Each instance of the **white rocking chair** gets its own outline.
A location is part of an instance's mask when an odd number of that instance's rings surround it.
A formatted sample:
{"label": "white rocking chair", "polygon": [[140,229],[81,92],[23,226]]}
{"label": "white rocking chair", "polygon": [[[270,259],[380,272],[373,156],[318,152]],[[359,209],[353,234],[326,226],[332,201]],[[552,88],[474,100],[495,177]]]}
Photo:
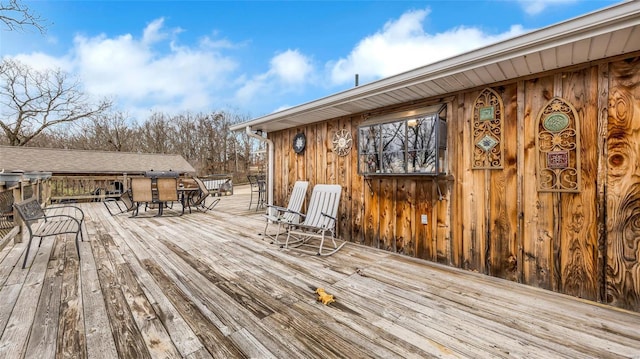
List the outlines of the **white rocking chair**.
{"label": "white rocking chair", "polygon": [[[339,246],[335,235],[336,218],[342,189],[340,185],[333,185],[319,184],[314,187],[307,212],[302,223],[290,225],[284,247],[299,250],[308,253],[323,256],[331,255],[341,249],[347,243],[343,241]],[[330,239],[332,243],[332,247],[327,249],[324,245],[326,239]]]}
{"label": "white rocking chair", "polygon": [[[296,224],[300,222],[301,218],[300,212],[305,198],[309,182],[305,181],[297,181],[294,185],[286,208],[267,204],[267,212],[264,216],[266,220],[266,223],[264,231],[264,236],[272,239],[272,243],[279,245],[285,244],[278,240],[282,226],[287,226],[291,224]],[[268,229],[270,222],[278,225],[275,235],[271,235],[268,233]]]}

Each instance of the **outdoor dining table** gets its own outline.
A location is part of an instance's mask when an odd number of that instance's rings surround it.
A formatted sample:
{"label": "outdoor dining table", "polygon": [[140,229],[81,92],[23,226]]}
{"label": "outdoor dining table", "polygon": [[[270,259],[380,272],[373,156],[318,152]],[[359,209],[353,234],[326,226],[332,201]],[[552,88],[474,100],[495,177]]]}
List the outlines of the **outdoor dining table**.
{"label": "outdoor dining table", "polygon": [[[184,214],[185,207],[190,209],[192,200],[200,191],[196,184],[192,183],[187,180],[177,178],[177,173],[171,172],[150,171],[146,173],[145,177],[150,179],[149,187],[147,190],[151,193],[148,198],[151,199],[150,203],[158,206],[158,212],[156,216],[162,216],[166,205],[174,200],[163,200],[160,195],[160,190],[158,187],[159,179],[164,178],[175,178],[176,192],[175,191],[176,198],[182,206],[182,210],[180,215]],[[172,190],[165,186],[164,189],[168,191],[169,197],[173,197],[171,195]],[[138,212],[134,212],[132,216],[136,216]],[[147,201],[146,208],[150,204]]]}

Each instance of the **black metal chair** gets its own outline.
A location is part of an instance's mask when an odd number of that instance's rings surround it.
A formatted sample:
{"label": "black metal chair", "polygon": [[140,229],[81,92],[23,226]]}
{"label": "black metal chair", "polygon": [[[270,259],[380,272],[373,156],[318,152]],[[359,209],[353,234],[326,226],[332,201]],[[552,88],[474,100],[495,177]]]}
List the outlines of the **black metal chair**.
{"label": "black metal chair", "polygon": [[193,181],[198,185],[199,190],[195,195],[191,196],[187,199],[189,206],[191,211],[191,207],[195,208],[200,211],[205,212],[214,208],[219,202],[221,198],[216,198],[212,200],[208,205],[206,200],[211,196],[211,192],[207,188],[204,182],[200,179],[196,177],[192,177]]}
{"label": "black metal chair", "polygon": [[247,177],[249,181],[251,188],[251,194],[249,208],[250,210],[253,202],[254,193],[256,193],[257,199],[256,212],[260,206],[264,206],[264,197],[266,193],[266,180],[264,175],[248,175]]}
{"label": "black metal chair", "polygon": [[[130,191],[124,191],[119,198],[107,198],[102,202],[112,216],[123,213],[133,210],[136,206],[132,199]],[[115,205],[117,208],[117,210],[111,208]]]}
{"label": "black metal chair", "polygon": [[12,190],[7,190],[0,193],[0,229],[13,228],[14,225],[13,210],[14,199]]}
{"label": "black metal chair", "polygon": [[[42,208],[36,197],[31,198],[13,205],[19,215],[22,219],[28,230],[29,234],[29,242],[28,242],[22,268],[25,269],[33,237],[40,237],[40,245],[43,237],[55,236],[61,234],[75,234],[76,249],[79,257],[80,255],[78,241],[79,239],[83,240],[82,230],[82,226],[84,219],[84,213],[79,207],[73,206],[58,206],[46,208]],[[48,213],[53,211],[53,215]]]}

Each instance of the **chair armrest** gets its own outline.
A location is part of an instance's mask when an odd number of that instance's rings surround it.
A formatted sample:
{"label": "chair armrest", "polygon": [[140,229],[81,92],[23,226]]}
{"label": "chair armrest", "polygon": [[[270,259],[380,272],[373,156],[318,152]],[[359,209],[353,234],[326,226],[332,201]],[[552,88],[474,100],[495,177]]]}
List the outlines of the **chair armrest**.
{"label": "chair armrest", "polygon": [[307,217],[305,216],[307,215],[300,212],[288,209],[287,208],[286,212],[293,213],[298,215],[302,217],[303,218]]}
{"label": "chair armrest", "polygon": [[[79,207],[71,205],[58,205],[54,206],[46,207],[42,210],[45,212],[46,218],[54,217],[59,215],[54,215],[52,216],[46,215],[46,212],[51,210],[65,208],[73,208],[75,212],[75,216],[69,216],[78,219],[82,222],[84,221],[84,213]],[[79,219],[78,217],[79,214]]]}
{"label": "chair armrest", "polygon": [[275,205],[267,204],[265,205],[269,208],[271,208],[277,210],[279,212],[288,212],[289,210],[289,209]]}
{"label": "chair armrest", "polygon": [[73,216],[64,214],[57,214],[59,215],[54,215],[48,216],[41,218],[45,220],[45,222],[51,219],[56,218],[61,218],[70,219],[74,221],[80,226],[82,222],[82,220]]}
{"label": "chair armrest", "polygon": [[330,215],[323,212],[321,212],[321,215],[326,217],[330,217],[329,218],[334,220],[334,221],[338,220],[336,218]]}
{"label": "chair armrest", "polygon": [[296,224],[291,224],[292,227],[304,229],[311,231],[321,231],[325,232],[330,231],[328,232],[333,232],[331,228],[325,227],[320,227],[307,225],[300,223]]}

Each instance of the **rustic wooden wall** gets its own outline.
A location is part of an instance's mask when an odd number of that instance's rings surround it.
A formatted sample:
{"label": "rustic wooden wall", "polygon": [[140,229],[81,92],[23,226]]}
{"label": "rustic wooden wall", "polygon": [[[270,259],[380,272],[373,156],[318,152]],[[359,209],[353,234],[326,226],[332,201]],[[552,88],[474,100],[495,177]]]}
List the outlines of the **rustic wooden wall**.
{"label": "rustic wooden wall", "polygon": [[[422,102],[382,109],[366,116],[380,115],[442,102],[448,104],[449,178],[388,176],[364,178],[357,171],[357,129],[365,113],[268,134],[275,144],[275,204],[285,204],[295,181],[301,179],[310,180],[309,195],[313,186],[319,183],[337,183],[343,186],[337,233],[345,240],[475,271],[498,277],[587,299],[603,301],[625,308],[640,310],[640,84],[640,61],[636,58],[587,66],[527,79],[522,79],[492,87],[501,97],[504,104],[504,169],[471,169],[471,122],[474,102],[482,88],[441,99],[426,99]],[[538,153],[535,139],[539,112],[552,97],[561,97],[575,107],[580,122],[582,187],[578,193],[546,193],[537,191],[536,157]],[[344,128],[351,130],[355,145],[349,155],[341,157],[332,152],[331,139],[335,131]],[[299,131],[307,135],[307,149],[297,156],[292,150],[292,139]],[[427,225],[421,223],[421,214],[426,214],[429,221]]]}
{"label": "rustic wooden wall", "polygon": [[606,302],[621,307],[640,311],[640,57],[612,63],[609,68],[609,88],[607,149],[606,226],[607,235],[606,248]]}

